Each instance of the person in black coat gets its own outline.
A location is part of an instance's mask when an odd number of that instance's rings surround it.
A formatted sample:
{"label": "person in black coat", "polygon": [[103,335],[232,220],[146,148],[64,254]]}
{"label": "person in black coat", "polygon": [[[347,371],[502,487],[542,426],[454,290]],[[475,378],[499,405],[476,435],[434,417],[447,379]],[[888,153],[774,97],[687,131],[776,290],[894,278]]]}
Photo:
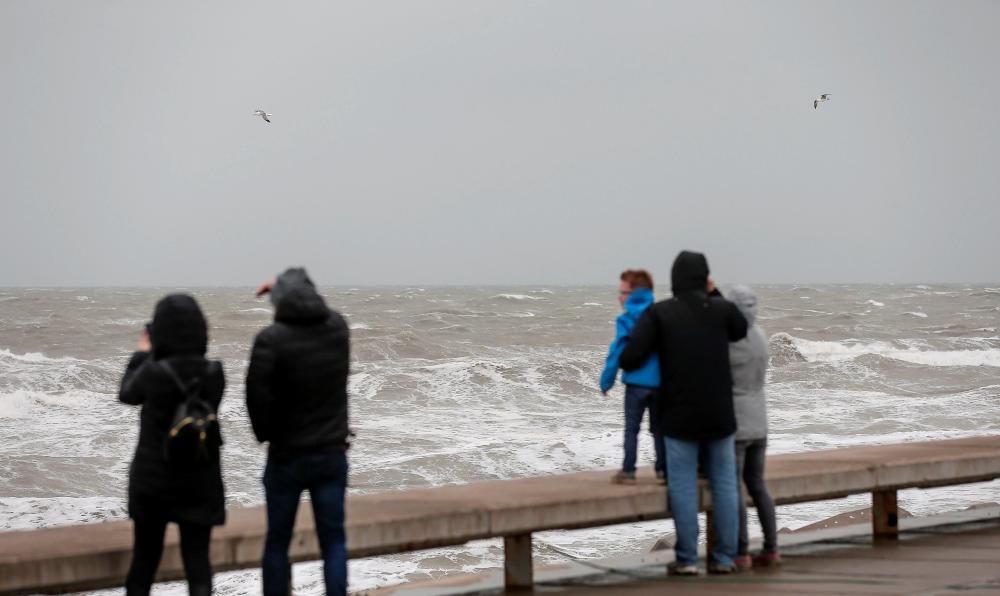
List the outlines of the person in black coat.
{"label": "person in black coat", "polygon": [[717,542],[707,569],[713,573],[729,573],[735,570],[732,559],[736,556],[738,532],[737,495],[734,436],[736,429],[728,344],[742,339],[747,335],[747,322],[736,306],[714,292],[705,255],[684,250],[676,258],[672,268],[672,298],[657,303],[647,309],[632,331],[630,342],[620,357],[620,366],[627,371],[641,367],[652,353],[659,357],[661,379],[659,404],[656,409],[657,427],[666,438],[669,502],[675,523],[677,536],[675,562],[671,564],[671,573],[683,575],[696,574],[698,525],[697,469],[701,455],[711,484]]}
{"label": "person in black coat", "polygon": [[246,380],[246,404],[257,440],[269,443],[267,463],[263,479],[267,501],[268,529],[262,563],[263,591],[266,596],[288,595],[291,576],[288,552],[301,493],[309,489],[318,537],[323,555],[326,594],[346,594],[347,582],[347,560],[344,527],[344,505],[348,468],[346,453],[348,442],[347,384],[349,368],[349,329],[342,316],[328,307],[303,268],[291,268],[258,289],[258,296],[268,293],[275,308],[274,323],[260,332],[255,339]]}
{"label": "person in black coat", "polygon": [[182,556],[191,596],[205,596],[212,592],[212,573],[209,556],[211,527],[225,523],[225,503],[219,451],[222,441],[216,425],[203,453],[196,459],[189,461],[167,460],[167,440],[178,408],[189,396],[177,382],[185,385],[200,384],[200,398],[209,404],[212,412],[217,411],[224,392],[224,373],[220,362],[206,360],[207,324],[199,306],[192,296],[176,294],[166,296],[157,303],[152,323],[143,334],[138,347],[127,366],[118,396],[122,403],[141,406],[139,441],[129,472],[128,511],[134,525],[134,551],[126,585],[128,596],[149,594],[161,558],[166,524],[176,522],[180,528]]}

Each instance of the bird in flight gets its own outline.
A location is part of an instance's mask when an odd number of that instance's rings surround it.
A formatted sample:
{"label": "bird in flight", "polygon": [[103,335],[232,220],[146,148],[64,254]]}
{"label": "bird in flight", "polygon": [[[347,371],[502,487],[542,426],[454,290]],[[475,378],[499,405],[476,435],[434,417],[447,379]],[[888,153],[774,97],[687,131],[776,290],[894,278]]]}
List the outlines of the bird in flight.
{"label": "bird in flight", "polygon": [[269,118],[272,114],[267,113],[263,110],[262,110],[257,109],[253,114],[253,115],[258,116],[260,116],[264,121],[269,123],[271,122]]}
{"label": "bird in flight", "polygon": [[829,100],[831,94],[827,93],[824,93],[814,100],[814,109],[817,109],[820,103],[825,102]]}

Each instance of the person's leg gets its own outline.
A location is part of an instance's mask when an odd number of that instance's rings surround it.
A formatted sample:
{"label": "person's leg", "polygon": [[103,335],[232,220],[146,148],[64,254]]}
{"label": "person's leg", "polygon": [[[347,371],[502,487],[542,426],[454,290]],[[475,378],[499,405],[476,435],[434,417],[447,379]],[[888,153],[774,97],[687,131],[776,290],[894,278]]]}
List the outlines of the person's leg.
{"label": "person's leg", "polygon": [[641,388],[632,386],[626,385],[624,404],[624,458],[621,470],[627,474],[634,474],[636,470],[637,450],[637,440],[643,413],[643,402],[641,392]]}
{"label": "person's leg", "polygon": [[695,565],[698,559],[698,512],[699,508],[697,480],[698,443],[667,437],[666,442],[668,473],[670,480],[668,487],[669,503],[676,530],[675,559],[679,565]]}
{"label": "person's leg", "polygon": [[736,455],[737,483],[738,515],[739,525],[737,556],[741,557],[748,554],[747,510],[745,501],[740,491],[740,484],[743,474],[748,445],[748,441],[738,441],[735,443]]}
{"label": "person's leg", "polygon": [[718,565],[730,567],[736,554],[739,530],[737,481],[734,438],[731,434],[726,438],[705,442],[707,470],[712,496],[714,524],[716,532],[716,545],[711,557]]}
{"label": "person's leg", "polygon": [[263,591],[265,596],[287,596],[290,590],[291,568],[288,552],[294,529],[294,524],[303,487],[296,475],[295,460],[275,462],[269,458],[264,475],[264,481],[268,526],[262,564]]}
{"label": "person's leg", "polygon": [[149,594],[162,556],[164,537],[167,523],[166,518],[158,515],[145,514],[133,521],[134,539],[133,557],[126,581],[126,596],[145,596]]}
{"label": "person's leg", "polygon": [[749,445],[746,454],[746,462],[743,472],[743,480],[754,503],[764,536],[764,553],[770,553],[777,552],[777,536],[775,507],[766,485],[764,478],[766,454],[766,438],[753,442]]}
{"label": "person's leg", "polygon": [[347,566],[346,537],[344,527],[344,500],[347,482],[348,468],[346,453],[337,452],[332,454],[324,454],[314,467],[316,474],[309,486],[314,515],[316,530],[323,556],[326,594],[339,596],[347,593]]}
{"label": "person's leg", "polygon": [[650,431],[652,435],[655,448],[655,460],[654,467],[657,472],[663,473],[665,481],[667,476],[666,447],[663,435],[657,432],[652,429],[653,423],[651,419],[651,427]]}
{"label": "person's leg", "polygon": [[212,592],[212,572],[209,549],[212,527],[208,525],[180,524],[180,542],[182,558],[188,584],[190,596],[209,596]]}

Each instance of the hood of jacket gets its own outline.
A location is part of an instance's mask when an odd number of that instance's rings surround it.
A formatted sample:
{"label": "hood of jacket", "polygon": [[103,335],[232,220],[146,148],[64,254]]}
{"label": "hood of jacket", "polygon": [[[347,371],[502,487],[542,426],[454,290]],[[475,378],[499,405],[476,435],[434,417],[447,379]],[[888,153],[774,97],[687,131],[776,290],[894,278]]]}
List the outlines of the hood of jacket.
{"label": "hood of jacket", "polygon": [[672,292],[676,295],[696,291],[705,291],[708,277],[710,272],[707,260],[704,254],[688,251],[682,251],[675,259],[671,272],[671,280]]}
{"label": "hood of jacket", "polygon": [[270,299],[275,308],[275,321],[291,323],[308,323],[326,320],[330,315],[330,311],[322,297],[318,293],[314,284],[307,274],[305,268],[290,268],[278,276],[270,292]]}
{"label": "hood of jacket", "polygon": [[173,356],[204,356],[207,350],[208,337],[206,320],[197,302],[192,296],[183,294],[171,294],[161,299],[156,305],[150,331],[150,337],[154,358],[161,359]]}
{"label": "hood of jacket", "polygon": [[653,291],[648,288],[636,288],[630,293],[624,304],[624,309],[633,321],[637,321],[647,308],[655,302]]}
{"label": "hood of jacket", "polygon": [[749,287],[745,285],[732,285],[726,287],[723,291],[724,297],[736,305],[747,321],[749,328],[755,324],[757,313],[757,305],[758,301],[755,292]]}

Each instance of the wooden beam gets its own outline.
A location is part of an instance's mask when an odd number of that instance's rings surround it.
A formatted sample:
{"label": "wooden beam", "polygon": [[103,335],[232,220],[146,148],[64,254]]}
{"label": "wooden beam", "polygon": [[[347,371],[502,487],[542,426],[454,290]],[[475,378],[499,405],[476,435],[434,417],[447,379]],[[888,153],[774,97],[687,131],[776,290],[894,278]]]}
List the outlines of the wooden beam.
{"label": "wooden beam", "polygon": [[504,537],[504,543],[505,561],[504,568],[505,588],[510,589],[531,589],[534,583],[533,574],[532,551],[532,537],[530,533]]}
{"label": "wooden beam", "polygon": [[872,492],[872,532],[875,540],[897,540],[899,535],[897,492],[893,490],[881,490]]}

